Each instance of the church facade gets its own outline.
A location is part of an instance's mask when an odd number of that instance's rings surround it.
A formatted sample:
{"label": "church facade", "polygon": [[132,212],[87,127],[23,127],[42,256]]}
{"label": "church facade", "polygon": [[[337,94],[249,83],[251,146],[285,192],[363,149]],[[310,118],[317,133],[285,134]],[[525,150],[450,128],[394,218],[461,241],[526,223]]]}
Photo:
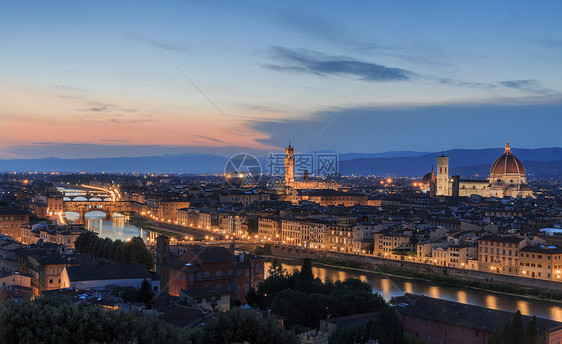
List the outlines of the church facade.
{"label": "church facade", "polygon": [[498,157],[492,165],[490,171],[490,177],[486,180],[462,179],[458,176],[449,176],[449,157],[444,155],[437,157],[437,172],[434,180],[435,196],[449,196],[458,197],[476,195],[487,197],[534,197],[532,190],[527,184],[525,168],[519,159],[511,152],[511,148],[508,141],[505,147],[504,153]]}

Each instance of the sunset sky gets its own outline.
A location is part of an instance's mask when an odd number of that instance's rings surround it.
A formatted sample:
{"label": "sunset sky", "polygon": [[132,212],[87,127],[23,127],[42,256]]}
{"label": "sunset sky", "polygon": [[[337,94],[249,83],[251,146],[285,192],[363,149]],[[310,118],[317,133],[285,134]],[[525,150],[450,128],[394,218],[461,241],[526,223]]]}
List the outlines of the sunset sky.
{"label": "sunset sky", "polygon": [[290,141],[301,151],[378,152],[397,150],[438,151],[442,149],[502,147],[509,138],[514,147],[532,148],[561,146],[562,112],[562,3],[521,1],[483,2],[349,1],[186,1],[4,2],[0,6],[0,158],[77,157],[85,158],[171,154],[188,152],[226,155],[242,151],[263,153],[278,150]]}

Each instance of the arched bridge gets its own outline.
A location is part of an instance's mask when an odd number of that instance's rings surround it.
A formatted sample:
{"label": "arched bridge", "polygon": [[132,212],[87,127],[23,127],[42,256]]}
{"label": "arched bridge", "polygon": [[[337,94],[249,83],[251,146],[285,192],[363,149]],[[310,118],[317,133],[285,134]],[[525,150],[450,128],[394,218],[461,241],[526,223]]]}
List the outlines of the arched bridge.
{"label": "arched bridge", "polygon": [[110,218],[112,214],[116,213],[135,212],[140,212],[140,203],[129,201],[65,201],[63,207],[63,212],[75,212],[79,214],[81,223],[85,221],[85,214],[94,211],[104,212],[107,218]]}
{"label": "arched bridge", "polygon": [[77,200],[78,198],[82,198],[86,199],[87,202],[94,202],[97,201],[92,199],[98,199],[102,201],[109,201],[112,199],[110,195],[104,194],[98,194],[100,195],[92,194],[83,194],[85,195],[65,196],[64,196],[66,202],[85,202],[82,200]]}

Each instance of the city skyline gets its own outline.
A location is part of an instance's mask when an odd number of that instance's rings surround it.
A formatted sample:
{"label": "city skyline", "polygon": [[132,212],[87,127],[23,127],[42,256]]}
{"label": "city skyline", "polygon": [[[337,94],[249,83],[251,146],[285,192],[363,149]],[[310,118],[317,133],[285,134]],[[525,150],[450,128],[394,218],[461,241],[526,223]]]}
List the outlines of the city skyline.
{"label": "city skyline", "polygon": [[303,151],[322,150],[367,153],[403,150],[436,151],[458,148],[476,149],[502,147],[508,138],[518,148],[561,147],[557,134],[562,122],[562,71],[558,68],[562,50],[561,25],[557,17],[561,4],[550,1],[537,4],[516,3],[423,5],[413,2],[390,4],[297,3],[221,2],[219,7],[208,3],[169,2],[166,7],[153,8],[148,4],[131,2],[88,4],[61,3],[55,5],[37,3],[30,7],[16,3],[1,5],[0,26],[6,33],[0,39],[7,52],[0,57],[2,101],[0,105],[0,158],[73,157],[85,151],[84,158],[115,156],[134,156],[196,152],[216,154],[237,150],[253,152],[279,151],[290,140]]}

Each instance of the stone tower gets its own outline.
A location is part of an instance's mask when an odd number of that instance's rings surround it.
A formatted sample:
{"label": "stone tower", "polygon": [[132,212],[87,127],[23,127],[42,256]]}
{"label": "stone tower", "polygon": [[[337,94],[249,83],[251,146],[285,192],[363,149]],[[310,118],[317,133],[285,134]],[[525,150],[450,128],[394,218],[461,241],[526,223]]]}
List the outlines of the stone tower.
{"label": "stone tower", "polygon": [[289,185],[293,183],[294,183],[294,172],[295,164],[294,151],[293,147],[289,144],[289,145],[286,149],[286,155],[284,160],[285,174],[285,185]]}
{"label": "stone tower", "polygon": [[156,240],[157,241],[156,248],[156,271],[160,278],[160,294],[168,295],[169,291],[169,268],[170,248],[169,244],[170,240],[167,236],[163,235],[159,235]]}
{"label": "stone tower", "polygon": [[450,196],[449,183],[449,157],[442,155],[437,157],[437,183],[436,196]]}

